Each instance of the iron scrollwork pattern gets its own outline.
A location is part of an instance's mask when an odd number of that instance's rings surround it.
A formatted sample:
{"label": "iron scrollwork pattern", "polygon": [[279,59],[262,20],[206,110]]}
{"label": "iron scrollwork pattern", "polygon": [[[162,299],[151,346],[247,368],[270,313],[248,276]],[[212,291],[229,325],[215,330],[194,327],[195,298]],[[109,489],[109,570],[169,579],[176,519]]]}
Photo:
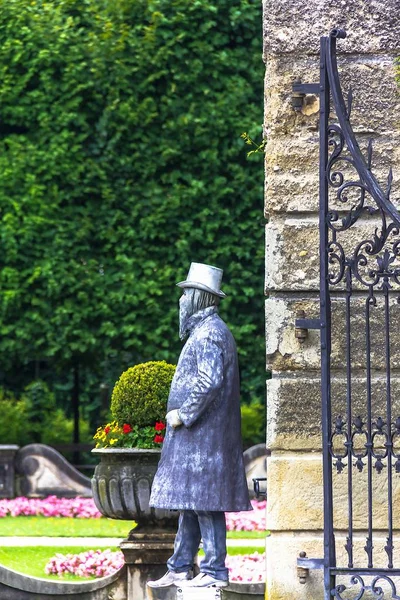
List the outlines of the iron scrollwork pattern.
{"label": "iron scrollwork pattern", "polygon": [[[343,592],[347,592],[356,586],[356,595],[352,600],[361,600],[366,592],[368,593],[368,597],[377,600],[400,600],[400,597],[397,593],[396,584],[391,577],[382,574],[374,577],[368,586],[361,575],[355,574],[350,578],[350,588],[342,584],[337,585],[331,592],[331,595],[338,600],[348,600],[349,596],[342,596]],[[382,586],[385,582],[390,591],[390,595],[386,594]]]}
{"label": "iron scrollwork pattern", "polygon": [[[332,598],[359,600],[365,596],[380,600],[385,597],[400,600],[393,577],[400,577],[400,569],[395,569],[393,563],[393,477],[400,473],[400,415],[392,415],[391,352],[390,323],[396,322],[397,316],[393,317],[396,297],[400,289],[400,214],[392,200],[393,174],[390,168],[384,186],[380,185],[372,171],[374,156],[372,138],[368,141],[362,153],[350,122],[354,98],[352,88],[344,99],[337,66],[336,41],[347,37],[344,31],[335,28],[328,37],[321,38],[320,84],[305,84],[303,91],[319,89],[320,103],[320,229],[321,366],[324,482],[324,570],[325,600]],[[333,474],[334,470],[347,481],[348,524],[345,548],[348,559],[347,566],[336,567],[336,546],[333,522],[334,508]],[[381,476],[384,483],[387,505],[387,544],[381,548],[387,554],[387,567],[381,569],[374,566],[374,546],[379,544],[374,537],[372,476]],[[366,493],[366,539],[364,548],[368,565],[360,567],[354,565],[353,499],[359,492],[357,486],[361,480]],[[345,365],[345,392],[333,390],[331,374],[333,355],[337,351],[339,365]],[[335,335],[343,335],[335,349],[332,344],[332,308],[344,305],[344,329],[334,330]],[[354,354],[354,331],[362,322],[364,346]],[[350,577],[350,585],[335,584],[336,576]],[[332,416],[332,395],[340,409]],[[332,297],[338,298],[338,304],[332,303]],[[332,122],[331,107],[336,116]]]}
{"label": "iron scrollwork pattern", "polygon": [[[357,159],[363,156],[353,158],[346,150],[345,136],[339,125],[333,124],[328,128],[329,145],[332,149],[327,165],[326,176],[330,187],[335,193],[336,207],[328,209],[327,222],[331,234],[327,250],[330,268],[328,275],[330,286],[336,286],[344,280],[346,267],[350,267],[354,276],[365,287],[375,287],[379,283],[392,287],[390,280],[400,286],[400,242],[399,237],[400,227],[398,222],[388,222],[388,217],[383,207],[377,206],[367,186],[361,179],[347,181],[344,170],[339,167],[341,163],[347,168],[357,171]],[[351,253],[345,250],[340,235],[350,229],[365,215],[375,216],[378,223],[368,238],[361,241]],[[389,204],[393,175],[390,169],[385,199]],[[372,139],[368,146],[367,166],[371,169],[372,153]]]}

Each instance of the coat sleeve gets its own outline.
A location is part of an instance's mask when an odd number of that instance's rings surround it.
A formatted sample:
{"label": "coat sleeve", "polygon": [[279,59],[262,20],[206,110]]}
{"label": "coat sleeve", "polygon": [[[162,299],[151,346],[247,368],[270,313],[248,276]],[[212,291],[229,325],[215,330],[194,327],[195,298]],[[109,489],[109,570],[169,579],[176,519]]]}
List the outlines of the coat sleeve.
{"label": "coat sleeve", "polygon": [[192,388],[188,397],[179,409],[178,413],[181,420],[186,427],[193,425],[206,410],[217,396],[223,385],[224,374],[222,349],[216,341],[208,338],[202,342],[196,350],[197,366],[198,371]]}

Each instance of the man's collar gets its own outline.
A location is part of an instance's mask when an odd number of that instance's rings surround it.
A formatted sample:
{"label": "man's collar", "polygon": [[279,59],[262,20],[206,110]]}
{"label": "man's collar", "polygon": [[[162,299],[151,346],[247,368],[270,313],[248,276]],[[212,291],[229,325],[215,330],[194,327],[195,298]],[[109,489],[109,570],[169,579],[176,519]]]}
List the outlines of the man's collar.
{"label": "man's collar", "polygon": [[188,321],[186,330],[191,334],[195,328],[207,318],[213,314],[218,313],[218,308],[215,306],[211,306],[197,312],[190,317]]}

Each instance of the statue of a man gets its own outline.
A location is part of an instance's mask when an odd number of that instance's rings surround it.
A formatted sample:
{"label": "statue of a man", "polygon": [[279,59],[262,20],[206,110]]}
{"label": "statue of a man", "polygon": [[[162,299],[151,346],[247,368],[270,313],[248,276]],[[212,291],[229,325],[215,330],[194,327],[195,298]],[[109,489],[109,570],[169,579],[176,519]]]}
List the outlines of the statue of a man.
{"label": "statue of a man", "polygon": [[[173,554],[167,563],[168,571],[160,580],[147,582],[149,586],[155,588],[173,585],[189,587],[228,586],[228,570],[225,565],[226,553],[226,531],[225,512],[251,510],[244,468],[242,451],[238,361],[235,341],[227,326],[218,314],[218,303],[225,295],[220,289],[223,270],[204,264],[192,263],[186,281],[176,284],[184,290],[180,300],[180,338],[188,338],[182,350],[171,386],[166,415],[167,427],[160,461],[152,488],[150,505],[158,508],[180,510],[180,516]],[[205,556],[200,565],[200,573],[192,579],[193,564],[202,538]]]}

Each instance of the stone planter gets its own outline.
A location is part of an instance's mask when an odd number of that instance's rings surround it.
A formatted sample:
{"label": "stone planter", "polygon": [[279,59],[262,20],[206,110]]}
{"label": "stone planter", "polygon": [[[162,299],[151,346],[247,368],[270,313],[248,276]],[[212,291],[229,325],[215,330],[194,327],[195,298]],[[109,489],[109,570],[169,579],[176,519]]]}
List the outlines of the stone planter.
{"label": "stone planter", "polygon": [[107,448],[105,449],[93,449],[92,453],[100,458],[100,464],[96,466],[92,482],[93,499],[100,512],[107,517],[117,519],[135,520],[138,524],[136,531],[145,529],[152,530],[176,530],[178,516],[178,512],[174,511],[150,508],[149,501],[152,482],[157,469],[161,451],[157,449],[141,449]]}
{"label": "stone planter", "polygon": [[137,521],[137,527],[130,532],[127,538],[121,542],[120,548],[123,553],[127,570],[126,588],[127,592],[127,600],[148,600],[147,589],[147,580],[160,578],[166,572],[166,561],[172,554],[179,513],[174,511],[149,508],[150,491],[161,453],[159,449],[134,449],[108,448],[91,450],[101,460],[96,467],[92,482],[93,498],[97,507],[102,514],[110,518],[132,520]]}
{"label": "stone planter", "polygon": [[0,445],[0,498],[12,498],[15,496],[14,477],[14,468],[15,456],[19,448],[17,445]]}

